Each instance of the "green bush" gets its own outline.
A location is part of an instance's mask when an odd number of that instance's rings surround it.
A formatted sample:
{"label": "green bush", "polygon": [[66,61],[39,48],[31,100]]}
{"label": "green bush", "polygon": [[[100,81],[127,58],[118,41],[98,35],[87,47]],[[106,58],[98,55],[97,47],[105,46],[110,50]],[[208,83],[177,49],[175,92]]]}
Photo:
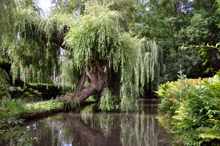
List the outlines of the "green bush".
{"label": "green bush", "polygon": [[169,124],[169,128],[172,132],[180,137],[186,145],[199,145],[204,142],[219,139],[220,141],[220,78],[218,74],[214,77],[209,79],[197,79],[179,80],[175,82],[170,82],[160,85],[159,89],[157,93],[161,98],[161,102],[159,106],[160,113],[168,118],[170,122]]}
{"label": "green bush", "polygon": [[159,96],[161,101],[159,107],[161,113],[166,114],[166,116],[170,117],[174,115],[175,113],[175,112],[179,106],[180,101],[182,100],[184,96],[186,96],[191,86],[194,86],[200,84],[206,80],[208,79],[182,79],[184,80],[180,80],[173,82],[168,82],[160,85],[158,91],[156,92],[158,96]]}
{"label": "green bush", "polygon": [[105,89],[103,92],[103,96],[102,96],[100,101],[99,108],[102,110],[100,111],[110,112],[119,110],[119,106],[120,102],[119,98],[112,95],[110,90],[109,89]]}

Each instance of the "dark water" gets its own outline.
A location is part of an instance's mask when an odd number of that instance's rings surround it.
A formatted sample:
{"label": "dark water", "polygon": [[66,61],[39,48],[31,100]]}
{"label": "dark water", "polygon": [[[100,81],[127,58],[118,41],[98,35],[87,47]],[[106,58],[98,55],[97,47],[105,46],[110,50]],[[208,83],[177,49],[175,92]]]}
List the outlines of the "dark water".
{"label": "dark water", "polygon": [[40,120],[29,123],[25,126],[21,127],[16,127],[4,133],[4,135],[0,137],[0,146],[169,146],[170,144],[169,137],[165,130],[161,128],[156,118],[157,113],[156,112],[157,109],[156,104],[152,103],[143,104],[142,102],[139,107],[141,112],[125,114],[127,113],[110,113],[112,114],[100,113],[93,114],[89,113],[85,114],[64,113],[60,114]]}

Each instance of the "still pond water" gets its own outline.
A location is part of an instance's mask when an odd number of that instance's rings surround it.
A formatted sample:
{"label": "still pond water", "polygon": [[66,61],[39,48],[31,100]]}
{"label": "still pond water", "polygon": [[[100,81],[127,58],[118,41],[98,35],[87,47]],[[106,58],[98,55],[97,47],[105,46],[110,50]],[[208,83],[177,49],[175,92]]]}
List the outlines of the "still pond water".
{"label": "still pond water", "polygon": [[103,113],[97,113],[93,114],[89,113],[85,114],[66,113],[62,113],[43,119],[35,121],[29,122],[25,126],[12,128],[7,132],[5,132],[4,136],[0,137],[0,146],[171,146],[169,136],[165,130],[159,124],[156,118],[157,112],[157,104],[148,102],[147,104],[140,104],[140,112],[125,114],[127,113],[113,113],[109,114]]}

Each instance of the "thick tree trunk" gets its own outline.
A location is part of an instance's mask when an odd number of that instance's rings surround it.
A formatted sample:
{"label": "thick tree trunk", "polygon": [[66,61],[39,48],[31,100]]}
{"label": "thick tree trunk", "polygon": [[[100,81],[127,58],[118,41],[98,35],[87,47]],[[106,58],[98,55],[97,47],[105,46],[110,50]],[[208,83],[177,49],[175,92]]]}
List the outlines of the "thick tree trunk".
{"label": "thick tree trunk", "polygon": [[92,69],[85,69],[85,70],[78,83],[78,85],[74,93],[71,93],[64,96],[63,99],[69,101],[75,100],[79,101],[80,104],[90,96],[95,95],[99,95],[106,86],[107,82],[107,68],[105,65],[101,65],[97,63],[90,68]]}

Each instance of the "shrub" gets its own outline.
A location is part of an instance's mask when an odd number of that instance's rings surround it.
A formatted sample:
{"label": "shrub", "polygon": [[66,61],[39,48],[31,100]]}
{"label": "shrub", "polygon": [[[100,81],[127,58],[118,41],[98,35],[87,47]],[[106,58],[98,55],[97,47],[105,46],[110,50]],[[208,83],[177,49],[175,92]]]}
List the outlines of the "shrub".
{"label": "shrub", "polygon": [[220,82],[220,78],[218,74],[212,78],[206,79],[197,79],[179,80],[175,82],[170,82],[160,85],[159,89],[157,93],[161,98],[161,102],[159,106],[159,110],[164,116],[168,117],[170,122],[169,127],[173,133],[177,134],[183,141],[187,145],[199,145],[206,141],[211,141],[215,139],[220,139]]}
{"label": "shrub", "polygon": [[176,110],[179,106],[179,104],[183,97],[187,95],[187,91],[189,91],[188,89],[192,86],[198,85],[208,79],[182,79],[184,80],[180,80],[172,82],[168,82],[160,85],[158,91],[156,92],[158,96],[159,96],[161,101],[159,106],[160,112],[161,112],[167,116],[173,116]]}
{"label": "shrub", "polygon": [[100,101],[99,108],[103,111],[108,112],[115,111],[119,110],[119,105],[120,101],[118,97],[112,95],[110,90],[109,89],[105,89],[103,92],[103,96],[102,96]]}

